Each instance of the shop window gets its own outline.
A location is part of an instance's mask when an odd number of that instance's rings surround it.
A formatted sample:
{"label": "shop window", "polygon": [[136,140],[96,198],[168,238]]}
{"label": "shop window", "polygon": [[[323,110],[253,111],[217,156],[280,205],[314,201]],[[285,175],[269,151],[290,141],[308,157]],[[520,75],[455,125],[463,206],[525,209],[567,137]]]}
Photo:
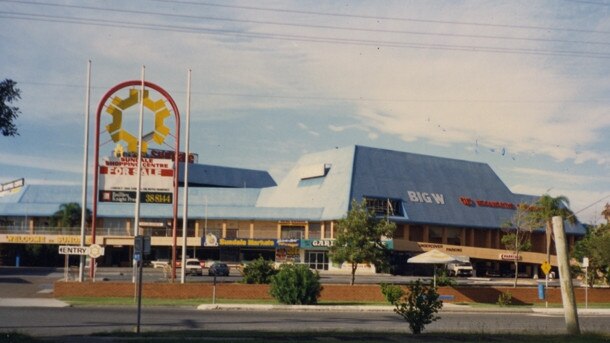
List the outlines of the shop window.
{"label": "shop window", "polygon": [[413,225],[411,226],[410,227],[409,234],[409,238],[407,238],[411,241],[419,242],[423,242],[424,240],[423,234],[424,230],[423,226],[417,225]]}
{"label": "shop window", "polygon": [[446,230],[447,244],[454,245],[462,245],[461,238],[461,231],[463,231],[459,228],[446,228]]}
{"label": "shop window", "polygon": [[435,243],[442,244],[442,231],[443,231],[441,227],[430,227],[429,230],[429,242],[431,243]]}
{"label": "shop window", "polygon": [[282,226],[281,229],[281,239],[304,239],[304,226]]}
{"label": "shop window", "polygon": [[372,210],[376,215],[381,216],[402,216],[402,201],[397,199],[383,198],[365,197],[366,205],[367,209]]}
{"label": "shop window", "polygon": [[321,239],[321,227],[320,223],[310,223],[309,228],[309,239]]}
{"label": "shop window", "polygon": [[230,239],[234,239],[239,238],[239,229],[233,228],[227,228],[226,231],[226,237],[224,238]]}

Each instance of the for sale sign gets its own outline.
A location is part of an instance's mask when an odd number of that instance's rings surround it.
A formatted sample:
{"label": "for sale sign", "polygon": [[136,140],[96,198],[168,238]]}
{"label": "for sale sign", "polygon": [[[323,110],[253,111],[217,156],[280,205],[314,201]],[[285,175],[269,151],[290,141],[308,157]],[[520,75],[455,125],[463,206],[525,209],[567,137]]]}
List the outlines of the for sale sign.
{"label": "for sale sign", "polygon": [[[103,160],[99,170],[100,182],[99,201],[104,202],[135,202],[137,189],[138,175],[138,166],[136,157],[108,157]],[[141,188],[141,201],[144,203],[160,203],[167,204],[172,203],[172,192],[174,171],[173,166],[173,161],[168,159],[146,158],[142,158],[142,162],[140,172]]]}

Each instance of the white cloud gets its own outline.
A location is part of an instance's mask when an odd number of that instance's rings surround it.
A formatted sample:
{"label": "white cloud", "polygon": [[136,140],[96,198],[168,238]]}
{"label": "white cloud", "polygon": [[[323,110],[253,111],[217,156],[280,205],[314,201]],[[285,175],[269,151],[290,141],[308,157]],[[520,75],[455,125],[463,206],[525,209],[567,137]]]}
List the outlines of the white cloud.
{"label": "white cloud", "polygon": [[42,170],[47,170],[74,173],[82,173],[82,163],[79,167],[75,160],[63,160],[56,158],[28,155],[30,156],[14,154],[0,152],[0,158],[1,164],[9,166],[24,168],[30,168]]}

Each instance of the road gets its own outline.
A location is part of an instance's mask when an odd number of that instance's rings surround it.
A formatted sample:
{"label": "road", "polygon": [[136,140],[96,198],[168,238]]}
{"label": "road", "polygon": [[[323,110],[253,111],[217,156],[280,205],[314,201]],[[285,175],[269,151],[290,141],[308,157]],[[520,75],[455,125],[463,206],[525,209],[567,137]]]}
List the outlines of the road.
{"label": "road", "polygon": [[[309,330],[322,331],[328,330],[345,331],[409,332],[408,326],[401,317],[391,312],[307,312],[285,311],[203,311],[190,308],[143,308],[141,320],[141,331],[178,330],[261,330],[284,332]],[[108,308],[104,307],[70,308],[0,308],[0,332],[18,332],[40,337],[52,337],[76,335],[85,335],[97,332],[127,331],[132,333],[136,324],[136,309],[132,308]],[[556,334],[565,332],[565,323],[562,315],[545,315],[529,313],[467,313],[442,311],[440,320],[427,326],[425,332],[527,333],[541,333]],[[580,316],[580,323],[582,332],[601,332],[610,333],[610,316]]]}
{"label": "road", "polygon": [[[35,296],[51,296],[53,283],[66,277],[62,268],[6,267],[0,267],[0,294],[5,294],[5,291],[11,291],[13,287],[19,285],[22,293],[29,291]],[[431,279],[431,277],[409,276],[397,276],[385,274],[377,274],[373,275],[356,275],[357,284],[382,283],[406,284],[418,279]],[[131,281],[133,277],[133,268],[107,268],[97,268],[96,275],[96,281]],[[459,285],[479,285],[512,286],[514,279],[498,278],[454,278]],[[162,282],[167,281],[162,269],[157,269],[147,266],[143,271],[144,282]],[[320,281],[324,284],[346,284],[350,282],[351,275],[339,275],[322,273]],[[241,276],[237,270],[231,270],[231,275],[227,277],[218,277],[216,282],[240,282]],[[213,282],[213,277],[207,276],[195,276],[187,275],[186,282]],[[538,281],[530,279],[520,279],[519,284],[525,286],[535,286]],[[560,284],[555,280],[548,284],[554,288]],[[69,277],[73,279],[78,276],[68,272]],[[176,280],[180,280],[179,274]]]}

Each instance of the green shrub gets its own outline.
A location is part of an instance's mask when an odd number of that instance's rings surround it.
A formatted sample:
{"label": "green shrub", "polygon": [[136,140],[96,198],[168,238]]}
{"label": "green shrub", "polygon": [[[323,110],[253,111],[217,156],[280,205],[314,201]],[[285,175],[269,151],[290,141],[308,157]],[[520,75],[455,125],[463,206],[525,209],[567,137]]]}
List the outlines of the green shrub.
{"label": "green shrub", "polygon": [[381,288],[381,291],[385,298],[389,303],[393,305],[397,303],[404,295],[405,293],[401,286],[391,284],[383,283],[380,284]]}
{"label": "green shrub", "polygon": [[440,269],[436,271],[438,272],[436,280],[436,285],[440,287],[441,286],[455,286],[457,283],[454,279],[448,276],[448,271],[444,269]]}
{"label": "green shrub", "polygon": [[436,288],[424,285],[419,279],[408,286],[408,291],[407,296],[396,302],[394,311],[405,319],[409,324],[409,328],[413,334],[420,334],[426,325],[441,318],[435,315],[442,307],[442,302],[439,298]]}
{"label": "green shrub", "polygon": [[275,299],[284,304],[316,304],[322,288],[319,281],[320,277],[317,271],[314,273],[305,265],[300,265],[286,264],[281,266],[277,274],[271,278],[270,293]]}
{"label": "green shrub", "polygon": [[497,303],[500,306],[507,306],[512,304],[512,295],[510,292],[506,291],[501,293],[498,298]]}
{"label": "green shrub", "polygon": [[243,272],[243,278],[242,282],[248,284],[267,284],[271,282],[271,277],[277,273],[277,271],[274,267],[272,262],[264,260],[261,256],[259,258],[253,261],[244,267]]}

